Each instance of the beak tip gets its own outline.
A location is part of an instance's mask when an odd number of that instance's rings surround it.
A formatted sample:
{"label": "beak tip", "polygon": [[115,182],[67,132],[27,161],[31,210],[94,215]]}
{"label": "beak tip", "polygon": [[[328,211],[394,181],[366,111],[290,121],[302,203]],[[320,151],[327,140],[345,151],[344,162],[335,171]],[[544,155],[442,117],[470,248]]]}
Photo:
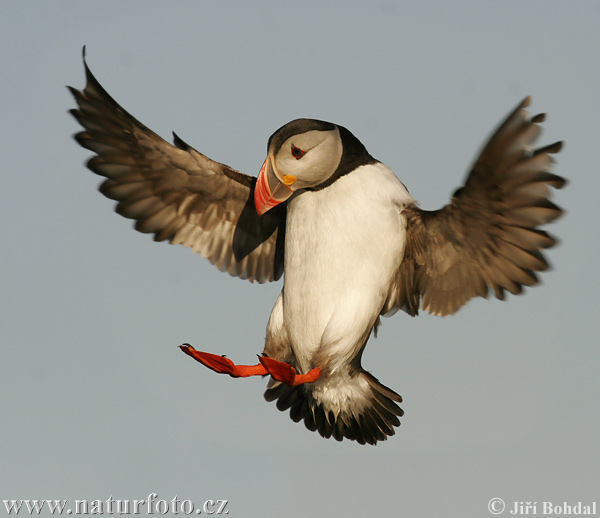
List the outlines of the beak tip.
{"label": "beak tip", "polygon": [[256,206],[256,211],[260,217],[261,216],[268,211],[268,207],[260,207]]}

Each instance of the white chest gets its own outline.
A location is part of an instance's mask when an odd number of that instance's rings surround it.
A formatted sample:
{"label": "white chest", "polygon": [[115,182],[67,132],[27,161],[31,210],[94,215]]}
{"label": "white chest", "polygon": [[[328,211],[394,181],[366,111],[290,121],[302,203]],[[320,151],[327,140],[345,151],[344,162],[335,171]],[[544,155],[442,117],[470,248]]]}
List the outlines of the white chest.
{"label": "white chest", "polygon": [[324,335],[331,335],[332,340],[338,335],[351,335],[354,329],[361,332],[376,318],[386,297],[390,282],[402,258],[405,239],[405,224],[400,214],[403,205],[412,202],[412,198],[390,169],[382,164],[373,164],[359,168],[321,191],[301,193],[289,204],[286,234],[284,308],[284,320],[292,342],[304,348],[314,349],[322,343]]}

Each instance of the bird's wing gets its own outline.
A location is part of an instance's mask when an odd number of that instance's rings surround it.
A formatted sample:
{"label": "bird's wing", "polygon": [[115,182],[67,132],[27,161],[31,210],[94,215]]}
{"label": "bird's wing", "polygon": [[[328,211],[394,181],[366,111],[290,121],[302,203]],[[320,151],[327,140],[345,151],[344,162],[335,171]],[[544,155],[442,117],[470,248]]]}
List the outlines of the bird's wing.
{"label": "bird's wing", "polygon": [[105,196],[118,202],[115,209],[122,216],[136,220],[135,227],[138,231],[153,234],[156,241],[167,240],[174,244],[181,244],[199,253],[222,271],[241,278],[261,283],[278,279],[283,274],[283,252],[286,210],[285,203],[262,216],[257,215],[254,203],[254,191],[256,178],[243,174],[210,159],[189,146],[174,134],[174,146],[168,143],[129,114],[108,94],[91,73],[84,59],[87,83],[82,91],[69,87],[78,105],[71,113],[85,129],[74,137],[80,145],[96,154],[87,163],[87,167],[95,173],[106,178],[99,188]]}
{"label": "bird's wing", "polygon": [[532,147],[541,131],[539,124],[546,118],[543,114],[531,117],[525,109],[531,100],[526,97],[499,127],[482,150],[463,186],[454,193],[451,203],[436,211],[424,211],[413,205],[403,210],[407,226],[407,240],[404,259],[397,272],[395,281],[382,314],[400,308],[415,316],[420,306],[432,314],[443,316],[454,313],[471,298],[477,296],[486,297],[491,287],[498,299],[503,299],[505,290],[515,294],[521,293],[523,287],[538,284],[536,273],[547,269],[549,265],[540,250],[556,245],[556,240],[537,226],[554,221],[564,212],[550,201],[550,187],[561,188],[566,184],[566,180],[550,172],[554,161],[551,155],[561,150],[561,141],[534,151]]}

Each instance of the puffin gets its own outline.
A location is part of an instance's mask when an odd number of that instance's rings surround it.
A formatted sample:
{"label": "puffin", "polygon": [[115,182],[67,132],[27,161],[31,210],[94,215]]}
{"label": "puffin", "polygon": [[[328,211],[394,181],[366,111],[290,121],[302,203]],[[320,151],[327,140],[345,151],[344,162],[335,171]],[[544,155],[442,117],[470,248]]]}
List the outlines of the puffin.
{"label": "puffin", "polygon": [[85,165],[104,179],[98,190],[116,203],[115,212],[135,221],[135,230],[154,235],[154,240],[183,245],[205,257],[221,271],[259,284],[285,278],[267,324],[264,348],[256,364],[240,365],[223,355],[200,351],[189,344],[180,345],[182,351],[213,371],[234,377],[269,376],[264,398],[322,437],[373,445],[393,435],[400,424],[402,397],[363,368],[360,360],[370,336],[376,333],[381,318],[401,310],[414,317],[420,309],[437,316],[452,315],[472,297],[487,297],[490,292],[501,300],[539,282],[537,274],[550,267],[542,251],[557,244],[557,240],[539,227],[557,219],[564,211],[551,201],[551,188],[562,189],[567,180],[551,172],[561,141],[534,149],[545,115],[529,115],[530,96],[521,101],[488,139],[468,172],[464,184],[453,193],[448,204],[436,211],[423,210],[391,169],[369,154],[365,146],[345,127],[325,121],[302,118],[287,123],[272,134],[267,143],[267,155],[257,177],[243,174],[198,152],[174,133],[171,145],[123,109],[97,81],[86,62],[84,49],[85,87],[81,90],[69,87],[78,107],[69,111],[84,129],[73,136],[82,147],[95,153]]}

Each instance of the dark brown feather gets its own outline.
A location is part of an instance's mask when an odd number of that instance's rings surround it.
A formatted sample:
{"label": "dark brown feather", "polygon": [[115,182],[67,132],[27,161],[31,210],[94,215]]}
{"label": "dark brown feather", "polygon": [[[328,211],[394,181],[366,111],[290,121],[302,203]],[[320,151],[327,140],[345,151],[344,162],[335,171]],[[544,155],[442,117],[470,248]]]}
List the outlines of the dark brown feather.
{"label": "dark brown feather", "polygon": [[403,210],[407,225],[407,241],[404,259],[397,272],[396,279],[382,313],[402,308],[412,315],[416,315],[419,306],[433,314],[445,316],[455,312],[473,296],[486,297],[491,287],[498,299],[503,299],[505,290],[518,295],[524,286],[532,286],[539,282],[535,272],[547,270],[548,264],[541,251],[557,244],[553,237],[536,227],[556,220],[564,211],[549,200],[550,191],[547,187],[562,188],[567,180],[548,172],[554,161],[550,155],[559,152],[563,144],[559,142],[530,151],[541,131],[539,125],[545,118],[542,114],[531,118],[525,110],[530,100],[526,97],[499,127],[482,150],[461,188],[456,191],[450,204],[437,211],[425,211],[413,205]]}
{"label": "dark brown feather", "polygon": [[155,241],[165,240],[191,248],[208,259],[221,270],[242,278],[261,283],[278,279],[283,274],[283,253],[286,211],[286,205],[282,204],[261,217],[257,214],[254,204],[254,187],[256,178],[240,173],[201,154],[174,134],[174,146],[166,142],[123,109],[96,80],[84,60],[87,83],[82,91],[69,87],[78,105],[70,112],[85,129],[74,137],[81,146],[96,153],[86,164],[90,170],[107,179],[100,185],[100,193],[117,202],[116,211],[125,217],[136,220],[135,228],[141,232],[154,234]]}
{"label": "dark brown feather", "polygon": [[394,428],[400,426],[400,418],[405,412],[396,404],[402,402],[401,396],[381,383],[367,371],[360,368],[353,375],[367,381],[366,388],[362,389],[357,398],[350,401],[346,407],[336,412],[326,408],[313,397],[310,385],[302,385],[293,388],[272,379],[264,396],[267,401],[277,401],[276,406],[281,412],[290,409],[290,417],[296,422],[303,420],[306,427],[312,431],[318,431],[320,435],[326,438],[334,437],[338,441],[345,439],[354,440],[361,444],[375,444],[395,434]]}

